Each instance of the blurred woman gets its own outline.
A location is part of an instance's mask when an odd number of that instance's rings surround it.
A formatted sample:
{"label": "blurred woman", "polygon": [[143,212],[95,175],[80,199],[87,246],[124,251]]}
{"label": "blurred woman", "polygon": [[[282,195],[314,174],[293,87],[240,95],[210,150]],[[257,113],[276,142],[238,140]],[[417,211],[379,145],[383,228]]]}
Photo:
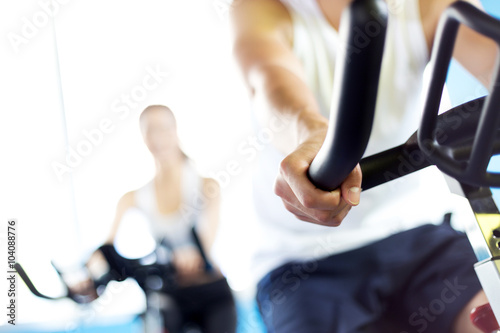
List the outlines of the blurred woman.
{"label": "blurred woman", "polygon": [[167,106],[153,105],[146,108],[140,116],[140,126],[144,141],[154,158],[156,169],[155,177],[141,188],[127,193],[119,200],[113,225],[111,232],[103,248],[116,252],[112,246],[119,229],[123,217],[128,210],[133,208],[138,209],[148,218],[150,230],[157,243],[165,242],[172,251],[172,262],[175,272],[175,288],[162,289],[169,299],[169,306],[164,313],[164,324],[169,333],[183,332],[183,327],[188,323],[195,324],[205,333],[235,332],[236,322],[235,305],[229,286],[217,267],[212,266],[210,271],[206,271],[206,263],[192,233],[192,229],[195,224],[201,247],[208,253],[215,239],[219,217],[219,187],[215,180],[200,177],[187,157],[180,148],[175,117]]}

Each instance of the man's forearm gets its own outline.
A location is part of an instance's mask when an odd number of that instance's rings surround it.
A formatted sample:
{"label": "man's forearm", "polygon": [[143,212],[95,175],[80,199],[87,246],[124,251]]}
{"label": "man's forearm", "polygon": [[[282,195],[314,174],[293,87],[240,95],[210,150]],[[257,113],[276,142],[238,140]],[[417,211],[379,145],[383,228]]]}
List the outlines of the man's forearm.
{"label": "man's forearm", "polygon": [[274,144],[283,153],[288,154],[304,141],[316,136],[322,139],[326,131],[328,124],[328,120],[320,114],[318,105],[313,95],[303,80],[294,73],[279,65],[266,65],[250,73],[248,81],[254,92],[255,111],[262,126],[273,129],[272,123],[278,118],[284,125],[275,136]]}

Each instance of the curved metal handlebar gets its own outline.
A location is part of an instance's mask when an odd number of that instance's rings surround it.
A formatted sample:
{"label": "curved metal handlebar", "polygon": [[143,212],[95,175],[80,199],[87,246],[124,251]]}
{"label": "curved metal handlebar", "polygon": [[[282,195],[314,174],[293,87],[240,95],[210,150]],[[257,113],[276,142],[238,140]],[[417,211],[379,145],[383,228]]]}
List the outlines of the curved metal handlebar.
{"label": "curved metal handlebar", "polygon": [[469,159],[465,161],[456,159],[450,152],[449,148],[439,140],[439,132],[437,128],[437,116],[443,88],[446,78],[459,26],[463,24],[476,31],[492,39],[500,46],[500,21],[483,12],[472,5],[464,2],[456,2],[447,9],[441,19],[438,27],[435,45],[431,58],[432,78],[426,92],[426,97],[422,121],[418,133],[418,141],[420,148],[430,162],[435,165],[443,172],[455,178],[461,182],[476,186],[500,186],[500,174],[486,171],[491,157],[493,154],[496,131],[500,124],[500,93],[499,89],[500,69],[500,63],[497,59],[494,79],[491,91],[484,104],[475,134]]}
{"label": "curved metal handlebar", "polygon": [[[435,44],[431,58],[432,75],[426,93],[423,117],[419,131],[406,144],[364,159],[361,164],[363,173],[363,188],[367,189],[392,179],[379,174],[396,167],[396,159],[408,153],[409,149],[421,151],[427,161],[421,165],[434,164],[442,171],[463,183],[478,186],[500,187],[500,174],[486,171],[491,156],[497,153],[498,129],[500,125],[500,85],[500,59],[497,59],[494,81],[491,91],[485,100],[477,101],[482,109],[477,121],[461,120],[466,123],[467,139],[466,147],[449,146],[449,140],[443,140],[443,130],[454,136],[462,135],[446,125],[447,117],[441,117],[438,123],[438,113],[441,97],[459,26],[463,24],[495,41],[500,47],[500,21],[483,12],[469,3],[458,1],[450,6],[443,15],[438,28]],[[332,190],[338,187],[360,161],[368,143],[374,116],[376,97],[386,31],[384,24],[379,24],[378,34],[372,34],[368,43],[362,48],[355,48],[360,32],[372,25],[375,19],[378,23],[387,21],[386,5],[380,0],[354,0],[342,16],[341,34],[347,51],[338,59],[335,75],[329,130],[324,143],[309,169],[309,177],[316,186],[324,190]],[[463,106],[476,109],[478,107],[471,102]]]}
{"label": "curved metal handlebar", "polygon": [[[367,190],[371,188],[388,182],[404,176],[432,165],[423,151],[419,147],[417,139],[417,131],[404,144],[368,157],[363,158],[360,162],[363,176],[362,185],[363,190]],[[447,148],[447,154],[457,161],[467,161],[470,157],[478,124],[481,118],[481,111],[485,102],[486,97],[481,97],[458,106],[442,114],[437,117],[435,130],[439,144]],[[494,155],[500,153],[500,126],[494,131],[493,150]]]}
{"label": "curved metal handlebar", "polygon": [[[387,8],[385,2],[381,0],[354,0],[342,15],[340,31],[344,46],[336,64],[329,130],[323,146],[309,168],[309,177],[316,186],[324,190],[335,190],[359,162],[365,151],[370,136],[374,114],[387,25]],[[361,40],[361,36],[368,37]]]}

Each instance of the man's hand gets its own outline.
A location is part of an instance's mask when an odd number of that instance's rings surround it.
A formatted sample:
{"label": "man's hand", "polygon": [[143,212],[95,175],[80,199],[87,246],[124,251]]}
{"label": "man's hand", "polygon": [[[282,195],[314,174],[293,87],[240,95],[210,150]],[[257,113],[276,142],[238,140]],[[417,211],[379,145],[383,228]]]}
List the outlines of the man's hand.
{"label": "man's hand", "polygon": [[358,205],[360,200],[360,189],[362,176],[359,163],[344,181],[341,185],[339,189],[329,192],[321,190],[315,187],[308,178],[307,173],[309,167],[320,148],[324,139],[324,134],[318,133],[317,135],[305,141],[293,152],[286,157],[281,163],[279,173],[275,183],[275,192],[282,200],[286,209],[292,213],[299,219],[305,221],[327,226],[339,226],[348,213],[352,206]]}
{"label": "man's hand", "polygon": [[330,226],[338,226],[351,208],[359,203],[361,172],[359,166],[351,173],[338,190],[327,192],[317,189],[308,179],[307,170],[322,145],[329,121],[320,114],[316,97],[306,83],[304,69],[301,62],[293,52],[293,34],[294,28],[291,16],[287,9],[279,0],[239,0],[231,12],[233,28],[234,52],[246,82],[254,99],[254,106],[257,111],[257,117],[264,127],[269,127],[268,121],[276,116],[289,121],[290,125],[277,136],[273,143],[277,149],[288,156],[282,161],[279,174],[275,184],[275,193],[282,198],[286,208],[300,219],[318,224]]}

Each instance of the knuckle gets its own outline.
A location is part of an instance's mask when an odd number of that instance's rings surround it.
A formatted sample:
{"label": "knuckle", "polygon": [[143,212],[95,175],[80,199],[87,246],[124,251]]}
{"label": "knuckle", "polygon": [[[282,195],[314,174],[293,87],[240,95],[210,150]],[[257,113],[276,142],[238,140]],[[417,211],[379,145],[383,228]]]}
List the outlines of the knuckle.
{"label": "knuckle", "polygon": [[353,171],[354,175],[360,180],[362,179],[362,172],[361,168],[359,164],[358,163]]}
{"label": "knuckle", "polygon": [[302,221],[307,222],[314,222],[311,219],[301,215],[295,215],[296,218]]}
{"label": "knuckle", "polygon": [[311,209],[313,209],[317,207],[317,203],[315,199],[312,196],[308,195],[304,195],[300,200],[301,204],[306,208]]}
{"label": "knuckle", "polygon": [[288,156],[287,156],[280,162],[279,169],[281,173],[286,174],[289,172],[291,161],[290,162],[291,158]]}
{"label": "knuckle", "polygon": [[277,180],[274,185],[274,192],[276,196],[282,197],[284,195],[284,191],[282,186],[279,180]]}
{"label": "knuckle", "polygon": [[354,173],[355,172],[359,174],[363,173],[362,172],[362,168],[361,170],[360,164],[357,164],[354,169]]}
{"label": "knuckle", "polygon": [[323,224],[327,224],[329,223],[331,219],[330,212],[328,211],[318,211],[320,212],[316,212],[316,213],[314,216],[317,221]]}
{"label": "knuckle", "polygon": [[285,209],[292,213],[294,213],[295,216],[295,209],[289,204],[285,202],[283,202]]}
{"label": "knuckle", "polygon": [[337,189],[337,190],[330,192],[329,201],[331,204],[332,209],[340,205],[342,196],[341,191]]}
{"label": "knuckle", "polygon": [[280,162],[279,168],[280,172],[284,175],[296,175],[300,174],[305,171],[305,169],[309,166],[305,164],[304,164],[302,160],[293,154],[291,154],[287,156]]}
{"label": "knuckle", "polygon": [[341,216],[337,215],[333,217],[332,216],[330,223],[331,225],[335,227],[340,226],[343,220],[343,218]]}

